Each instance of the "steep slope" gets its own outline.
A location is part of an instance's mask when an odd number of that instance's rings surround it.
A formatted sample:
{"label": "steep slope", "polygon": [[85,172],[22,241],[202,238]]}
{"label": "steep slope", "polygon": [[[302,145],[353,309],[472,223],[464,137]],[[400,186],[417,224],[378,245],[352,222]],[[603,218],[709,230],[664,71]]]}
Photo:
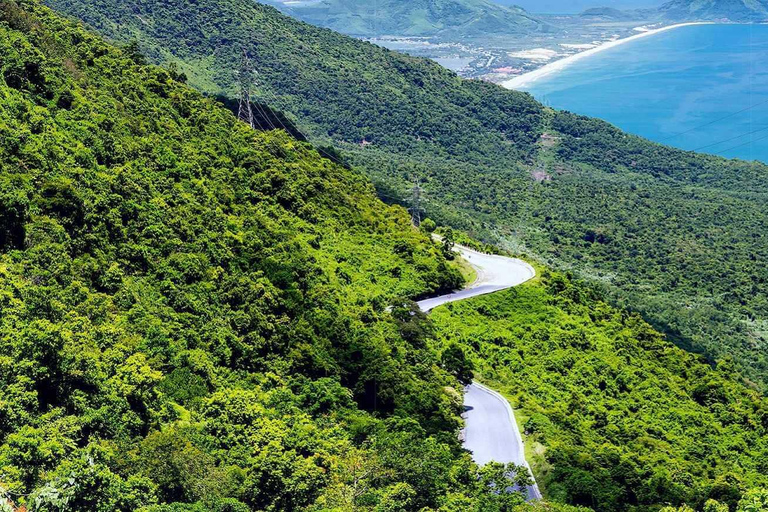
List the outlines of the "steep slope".
{"label": "steep slope", "polygon": [[519,7],[505,7],[488,0],[339,0],[307,1],[267,0],[270,4],[275,5],[285,13],[314,25],[330,28],[339,32],[357,36],[370,37],[384,35],[421,36],[452,35],[465,37],[493,34],[522,34],[553,29],[546,24],[536,19]]}
{"label": "steep slope", "polygon": [[[492,506],[497,498],[486,490],[496,473],[480,473],[458,446],[458,382],[440,367],[438,355],[427,348],[407,309],[385,310],[393,301],[455,287],[461,281],[429,239],[412,228],[405,211],[382,204],[365,178],[326,159],[282,132],[260,133],[235,120],[231,113],[178,82],[175,74],[142,63],[140,57],[119,51],[33,2],[1,1],[0,7],[0,509],[10,500],[36,511],[181,511],[301,510],[317,502],[317,507],[362,507],[436,507],[453,491]],[[476,474],[467,486],[447,477],[455,472]]]}
{"label": "steep slope", "polygon": [[673,0],[661,6],[660,11],[665,18],[677,20],[726,20],[742,22],[768,21],[768,1],[764,0]]}
{"label": "steep slope", "polygon": [[730,354],[755,382],[768,383],[768,323],[767,268],[757,262],[768,260],[767,225],[768,167],[670,149],[623,133],[605,123],[546,109],[529,96],[481,82],[463,80],[427,60],[411,58],[296,21],[248,0],[200,0],[193,2],[47,0],[52,6],[82,19],[111,38],[127,42],[136,39],[150,59],[176,65],[188,74],[191,83],[210,94],[236,95],[235,76],[243,46],[252,54],[260,75],[259,98],[291,114],[313,141],[335,144],[376,182],[383,197],[397,202],[418,175],[429,197],[429,215],[521,252],[533,253],[553,265],[572,268],[605,284],[616,302],[632,306],[682,345],[716,359]]}
{"label": "steep slope", "polygon": [[[506,468],[492,465],[479,470],[459,448],[456,432],[460,400],[457,376],[466,377],[464,350],[459,346],[440,347],[430,323],[400,297],[415,297],[457,285],[458,278],[428,238],[411,229],[403,210],[381,204],[364,178],[280,132],[253,132],[220,107],[181,84],[177,73],[145,65],[133,49],[118,50],[31,2],[0,1],[0,388],[0,508],[13,501],[35,511],[220,512],[322,510],[424,510],[489,512],[576,511],[557,504],[522,505],[519,494],[495,492],[505,481]],[[734,463],[745,486],[759,481],[737,453],[755,455],[753,466],[765,463],[753,438],[765,429],[765,402],[735,378],[682,354],[634,320],[621,327],[621,349],[650,369],[660,361],[691,372],[708,384],[693,396],[712,405],[717,415],[699,415],[695,424],[718,444],[717,456]],[[677,474],[681,460],[660,458],[655,474],[623,484],[643,491],[643,502],[679,504],[686,495],[669,493],[664,471],[674,472],[675,491],[692,480],[732,504],[740,491],[727,474],[710,489],[710,475]],[[537,308],[562,308],[592,330],[591,322],[605,320],[605,306],[573,302],[581,295],[558,280]],[[638,386],[654,399],[686,402],[682,393],[700,382],[679,371],[680,387],[670,388],[662,378],[621,377],[620,386]],[[602,452],[597,465],[582,457],[550,459],[558,471],[576,470],[573,482],[607,478],[600,464],[612,460]],[[553,340],[584,351],[584,331]],[[668,424],[647,424],[649,436],[675,436]],[[645,452],[657,458],[665,446],[642,439]],[[593,503],[601,510],[611,510],[614,502],[596,494]],[[488,363],[513,362],[522,347]],[[467,350],[478,350],[472,336],[461,338]],[[501,328],[487,346],[507,340]],[[561,429],[563,414],[546,411]],[[615,321],[632,316],[613,310]],[[481,303],[481,315],[495,315]],[[575,503],[587,498],[561,495]]]}
{"label": "steep slope", "polygon": [[[672,346],[638,316],[608,306],[596,291],[561,274],[543,271],[540,278],[511,290],[440,308],[431,313],[442,349],[460,345],[486,382],[510,397],[526,434],[526,457],[533,464],[539,484],[545,486],[548,498],[593,507],[597,510],[658,510],[662,504],[687,503],[690,510],[736,510],[741,495],[752,486],[768,487],[768,400],[735,381],[733,368],[727,363],[714,368]],[[720,509],[708,500],[717,500],[728,507]],[[738,510],[765,510],[746,506]]]}

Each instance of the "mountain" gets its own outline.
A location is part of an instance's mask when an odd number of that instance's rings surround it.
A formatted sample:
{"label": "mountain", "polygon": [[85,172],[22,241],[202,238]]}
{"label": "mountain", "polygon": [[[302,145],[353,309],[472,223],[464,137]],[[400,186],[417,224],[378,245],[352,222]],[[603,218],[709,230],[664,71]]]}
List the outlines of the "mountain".
{"label": "mountain", "polygon": [[580,17],[591,20],[603,20],[626,21],[636,19],[640,19],[640,13],[633,11],[629,11],[621,10],[609,7],[597,7],[588,9],[580,13]]}
{"label": "mountain", "polygon": [[[496,0],[497,4],[513,6],[514,5],[519,6],[533,13],[562,14],[576,14],[592,8],[598,7],[605,2],[598,0]],[[633,9],[656,8],[661,2],[658,0],[615,0],[610,3],[611,7],[618,9]]]}
{"label": "mountain", "polygon": [[[518,290],[437,310],[430,320],[406,300],[455,288],[463,282],[445,250],[412,226],[404,209],[382,204],[366,177],[279,129],[253,130],[218,103],[187,87],[179,70],[150,66],[133,43],[120,50],[31,0],[0,2],[0,412],[0,509],[62,512],[439,511],[588,512],[559,502],[586,503],[598,510],[656,510],[668,504],[748,511],[767,483],[768,403],[727,360],[716,367],[671,345],[638,316],[604,303],[597,289],[539,267],[539,278]],[[531,444],[555,501],[526,504],[517,492],[499,492],[513,468],[492,464],[479,469],[459,446],[460,380],[473,365],[522,399]],[[262,122],[279,122],[282,115],[261,115]]]}
{"label": "mountain", "polygon": [[521,34],[551,30],[552,27],[536,19],[521,8],[515,6],[505,7],[487,0],[269,0],[265,2],[275,6],[285,13],[314,25],[325,27],[350,35],[369,37],[385,35],[418,36],[450,35],[464,37],[493,34]]}
{"label": "mountain", "polygon": [[683,347],[705,354],[711,360],[728,357],[759,386],[768,385],[768,293],[768,268],[757,262],[768,261],[767,235],[768,167],[762,164],[735,161],[668,148],[622,132],[604,122],[547,109],[525,94],[478,81],[467,81],[429,61],[397,53],[289,18],[272,8],[245,0],[198,0],[193,2],[49,0],[49,4],[117,41],[135,41],[148,58],[183,70],[192,84],[209,94],[237,97],[236,73],[245,47],[260,74],[256,97],[287,113],[312,140],[323,145],[334,144],[355,165],[375,181],[382,198],[399,203],[418,176],[425,192],[430,217],[556,266],[572,269],[604,285],[616,304],[633,307]]}
{"label": "mountain", "polygon": [[673,0],[662,5],[659,10],[665,18],[677,20],[727,20],[739,22],[751,22],[768,21],[768,0]]}

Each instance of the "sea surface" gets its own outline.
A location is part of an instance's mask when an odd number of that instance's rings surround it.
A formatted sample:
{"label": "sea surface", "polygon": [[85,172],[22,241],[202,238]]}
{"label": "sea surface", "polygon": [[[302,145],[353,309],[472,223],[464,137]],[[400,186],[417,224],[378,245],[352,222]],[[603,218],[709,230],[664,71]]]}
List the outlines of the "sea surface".
{"label": "sea surface", "polygon": [[559,72],[543,77],[524,88],[549,106],[604,119],[625,130],[653,140],[685,149],[718,154],[727,157],[768,162],[768,25],[701,25],[683,27],[626,43],[577,61]]}

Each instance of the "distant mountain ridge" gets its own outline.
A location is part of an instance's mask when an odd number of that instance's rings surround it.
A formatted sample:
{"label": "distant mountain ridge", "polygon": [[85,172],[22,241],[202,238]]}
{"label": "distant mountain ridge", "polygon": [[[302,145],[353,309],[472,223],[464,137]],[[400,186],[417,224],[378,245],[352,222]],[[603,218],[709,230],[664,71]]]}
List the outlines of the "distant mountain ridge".
{"label": "distant mountain ridge", "polygon": [[518,34],[554,30],[551,26],[537,19],[522,8],[515,6],[506,7],[487,0],[301,0],[297,1],[281,0],[263,0],[268,4],[275,6],[283,12],[306,22],[351,35],[366,37],[385,35],[416,36],[432,36],[450,33],[457,33],[462,36],[493,34]]}
{"label": "distant mountain ridge", "polygon": [[704,20],[727,20],[741,22],[768,21],[768,0],[673,0],[661,6],[660,11],[665,18],[679,20],[699,19]]}
{"label": "distant mountain ridge", "polygon": [[598,7],[594,8],[591,8],[584,11],[580,14],[581,17],[590,18],[598,18],[621,19],[629,19],[632,17],[625,11],[610,7]]}
{"label": "distant mountain ridge", "polygon": [[581,18],[593,20],[605,20],[618,21],[643,20],[650,19],[656,16],[655,10],[651,9],[638,9],[622,10],[611,7],[594,7],[586,10],[579,14]]}

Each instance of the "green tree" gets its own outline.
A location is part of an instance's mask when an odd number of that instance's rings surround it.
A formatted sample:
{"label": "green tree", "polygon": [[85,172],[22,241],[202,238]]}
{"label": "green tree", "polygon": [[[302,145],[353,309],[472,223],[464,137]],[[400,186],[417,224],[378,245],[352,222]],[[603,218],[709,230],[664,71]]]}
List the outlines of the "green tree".
{"label": "green tree", "polygon": [[753,489],[746,492],[740,501],[737,510],[739,512],[761,512],[768,511],[768,490],[764,489]]}
{"label": "green tree", "polygon": [[442,231],[442,242],[441,247],[442,253],[445,258],[452,261],[455,257],[454,249],[455,245],[453,229],[449,228]]}
{"label": "green tree", "polygon": [[460,383],[466,385],[472,383],[473,375],[474,365],[471,359],[467,357],[462,347],[455,343],[450,345],[443,351],[442,358],[442,365],[446,370],[457,378]]}
{"label": "green tree", "polygon": [[431,219],[429,218],[425,218],[421,223],[421,229],[426,233],[430,234],[434,232],[437,227],[436,223]]}

